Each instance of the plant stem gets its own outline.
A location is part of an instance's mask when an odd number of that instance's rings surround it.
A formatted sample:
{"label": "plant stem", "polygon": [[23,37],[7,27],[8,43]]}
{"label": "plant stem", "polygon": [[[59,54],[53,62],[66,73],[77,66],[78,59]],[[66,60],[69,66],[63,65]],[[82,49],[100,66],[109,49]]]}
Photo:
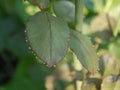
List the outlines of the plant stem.
{"label": "plant stem", "polygon": [[33,3],[37,6],[38,6],[38,8],[42,11],[44,11],[44,9],[38,4],[36,0],[32,0]]}
{"label": "plant stem", "polygon": [[[75,29],[80,32],[81,32],[81,31],[83,27],[83,14],[84,4],[84,0],[75,0]],[[75,90],[80,90],[80,88],[77,83],[77,80],[74,80],[74,84]],[[78,89],[78,87],[79,87],[79,88]]]}
{"label": "plant stem", "polygon": [[77,31],[81,31],[82,30],[83,22],[83,14],[84,4],[84,0],[75,0],[75,28]]}

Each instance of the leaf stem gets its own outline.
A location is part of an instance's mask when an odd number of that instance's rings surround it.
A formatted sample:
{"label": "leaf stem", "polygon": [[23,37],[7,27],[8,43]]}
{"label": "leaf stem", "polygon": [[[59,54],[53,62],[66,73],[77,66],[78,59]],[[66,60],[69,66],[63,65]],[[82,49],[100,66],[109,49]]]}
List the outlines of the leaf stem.
{"label": "leaf stem", "polygon": [[44,11],[44,8],[43,8],[38,4],[36,0],[32,0],[33,3],[37,6],[38,6],[38,8],[42,11]]}
{"label": "leaf stem", "polygon": [[[83,14],[84,4],[84,0],[75,0],[75,29],[80,32],[81,32],[81,31],[83,27],[83,16],[84,12]],[[74,84],[75,90],[78,90],[77,80],[74,80]]]}
{"label": "leaf stem", "polygon": [[84,4],[84,0],[75,0],[75,28],[77,31],[81,31],[83,27],[83,12]]}

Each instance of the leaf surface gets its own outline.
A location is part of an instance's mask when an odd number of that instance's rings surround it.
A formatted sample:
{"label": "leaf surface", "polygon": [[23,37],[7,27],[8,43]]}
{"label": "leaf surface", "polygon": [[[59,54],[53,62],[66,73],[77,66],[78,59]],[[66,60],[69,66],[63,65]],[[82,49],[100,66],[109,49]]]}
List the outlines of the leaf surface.
{"label": "leaf surface", "polygon": [[62,18],[68,22],[73,22],[75,17],[75,6],[72,2],[64,0],[60,0],[62,1],[58,1],[54,2],[53,6],[55,13],[57,16]]}
{"label": "leaf surface", "polygon": [[67,25],[63,20],[53,16],[46,12],[38,12],[38,13],[31,17],[27,23],[26,25],[27,27],[27,37],[29,42],[32,49],[38,57],[40,57],[46,64],[47,62],[48,67],[51,67],[56,64],[65,56],[68,49],[69,30],[69,29]]}
{"label": "leaf surface", "polygon": [[76,31],[72,31],[70,39],[70,47],[76,55],[77,57],[80,61],[83,66],[84,67],[89,71],[94,73],[98,68],[97,54],[96,53],[92,46],[92,45],[88,38],[80,33],[81,32]]}

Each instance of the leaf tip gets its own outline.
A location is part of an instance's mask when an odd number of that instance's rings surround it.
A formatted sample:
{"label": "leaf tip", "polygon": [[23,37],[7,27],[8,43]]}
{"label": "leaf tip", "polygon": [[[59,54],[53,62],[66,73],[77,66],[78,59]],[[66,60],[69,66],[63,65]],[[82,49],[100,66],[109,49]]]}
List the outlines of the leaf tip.
{"label": "leaf tip", "polygon": [[47,67],[50,68],[54,67],[55,69],[56,65],[55,63],[47,63]]}

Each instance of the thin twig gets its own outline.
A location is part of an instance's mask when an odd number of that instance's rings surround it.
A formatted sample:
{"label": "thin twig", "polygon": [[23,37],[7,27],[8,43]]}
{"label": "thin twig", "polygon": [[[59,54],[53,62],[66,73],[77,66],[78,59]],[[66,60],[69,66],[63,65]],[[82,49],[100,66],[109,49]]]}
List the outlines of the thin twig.
{"label": "thin twig", "polygon": [[[83,14],[84,4],[84,0],[75,0],[75,29],[80,32],[81,32],[83,25]],[[77,80],[74,80],[74,86],[75,90],[79,89],[77,87]],[[80,87],[79,86],[79,88],[80,88]]]}
{"label": "thin twig", "polygon": [[77,31],[81,31],[83,26],[83,12],[84,4],[84,0],[76,0],[75,3],[75,28]]}
{"label": "thin twig", "polygon": [[44,11],[44,8],[43,8],[38,4],[36,0],[32,0],[33,3],[37,6],[38,6],[41,11]]}

